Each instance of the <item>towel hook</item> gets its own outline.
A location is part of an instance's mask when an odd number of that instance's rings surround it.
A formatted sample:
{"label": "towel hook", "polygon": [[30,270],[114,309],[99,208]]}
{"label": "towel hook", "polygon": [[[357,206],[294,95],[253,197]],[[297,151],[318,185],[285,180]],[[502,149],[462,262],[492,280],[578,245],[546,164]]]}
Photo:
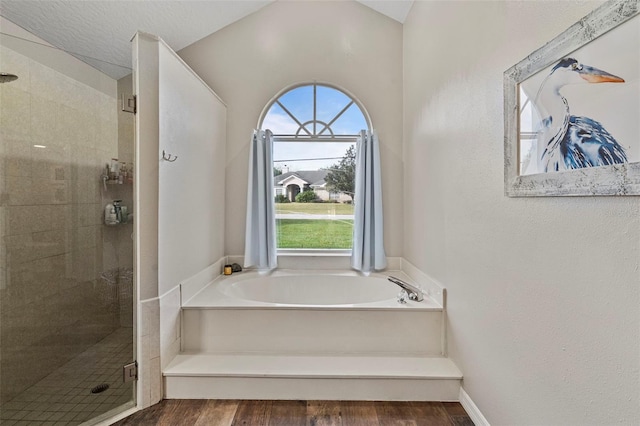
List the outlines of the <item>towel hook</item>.
{"label": "towel hook", "polygon": [[178,156],[169,154],[166,154],[164,150],[162,152],[162,156],[163,160],[170,162],[173,162],[177,160]]}

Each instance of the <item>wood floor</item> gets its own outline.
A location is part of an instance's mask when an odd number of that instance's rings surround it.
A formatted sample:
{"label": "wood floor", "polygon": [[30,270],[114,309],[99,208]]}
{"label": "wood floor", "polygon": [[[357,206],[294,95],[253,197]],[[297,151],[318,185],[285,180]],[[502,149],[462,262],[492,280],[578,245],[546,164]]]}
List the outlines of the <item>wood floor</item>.
{"label": "wood floor", "polygon": [[130,425],[160,425],[263,426],[382,426],[392,425],[397,426],[473,426],[473,423],[459,403],[421,402],[380,402],[358,401],[277,401],[237,400],[165,400],[153,406],[138,412],[114,424],[119,426]]}

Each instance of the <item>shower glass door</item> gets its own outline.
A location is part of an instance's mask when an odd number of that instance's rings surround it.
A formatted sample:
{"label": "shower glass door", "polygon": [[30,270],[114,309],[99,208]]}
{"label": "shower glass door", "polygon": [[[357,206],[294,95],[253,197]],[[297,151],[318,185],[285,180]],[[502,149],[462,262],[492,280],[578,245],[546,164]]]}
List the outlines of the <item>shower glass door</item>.
{"label": "shower glass door", "polygon": [[123,77],[115,80],[71,54],[51,47],[24,30],[1,18],[3,23],[0,41],[0,72],[4,73],[0,81],[0,418],[0,424],[69,424],[92,423],[134,406],[135,382],[123,382],[123,365],[134,362],[133,210],[134,127],[133,115],[118,110],[118,93],[132,94],[131,70],[121,69]]}

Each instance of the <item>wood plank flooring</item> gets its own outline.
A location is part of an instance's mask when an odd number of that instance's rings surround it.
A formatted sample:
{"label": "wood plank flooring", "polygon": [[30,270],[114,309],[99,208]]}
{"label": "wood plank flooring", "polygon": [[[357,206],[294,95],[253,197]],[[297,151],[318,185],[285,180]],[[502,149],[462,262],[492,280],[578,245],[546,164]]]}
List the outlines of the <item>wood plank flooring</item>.
{"label": "wood plank flooring", "polygon": [[473,423],[459,403],[423,402],[317,401],[206,400],[165,400],[153,406],[138,412],[116,423],[117,426],[139,425],[256,426],[473,426]]}

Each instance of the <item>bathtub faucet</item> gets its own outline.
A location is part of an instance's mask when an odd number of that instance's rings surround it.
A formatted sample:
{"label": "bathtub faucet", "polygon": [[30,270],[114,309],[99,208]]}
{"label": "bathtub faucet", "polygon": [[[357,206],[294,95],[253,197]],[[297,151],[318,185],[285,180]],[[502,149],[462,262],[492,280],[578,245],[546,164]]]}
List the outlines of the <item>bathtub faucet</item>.
{"label": "bathtub faucet", "polygon": [[410,300],[414,300],[419,302],[424,300],[422,291],[418,288],[393,276],[389,276],[388,279],[391,282],[397,285],[407,292]]}

